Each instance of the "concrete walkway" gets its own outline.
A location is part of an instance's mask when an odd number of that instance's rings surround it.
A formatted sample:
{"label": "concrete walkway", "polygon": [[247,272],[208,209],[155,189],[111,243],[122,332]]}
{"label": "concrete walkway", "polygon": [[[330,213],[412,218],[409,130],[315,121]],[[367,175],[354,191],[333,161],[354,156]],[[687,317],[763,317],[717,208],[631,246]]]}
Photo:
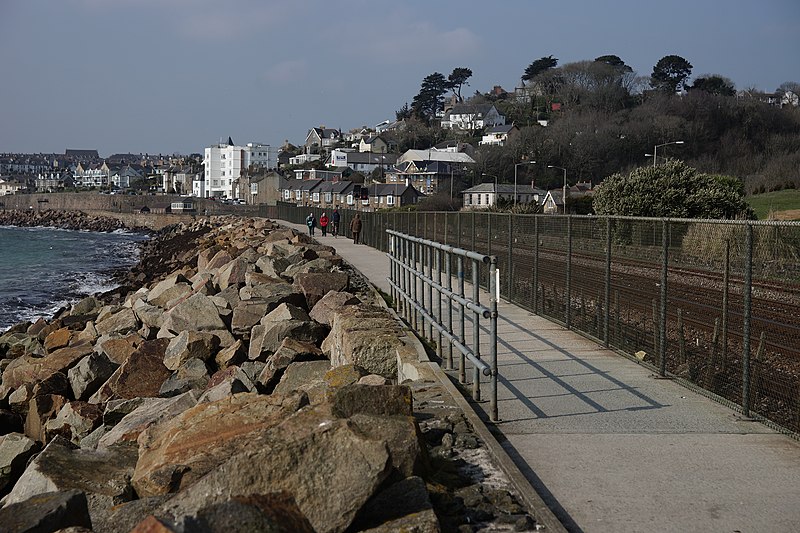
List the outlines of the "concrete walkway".
{"label": "concrete walkway", "polygon": [[[795,532],[800,530],[800,443],[755,422],[743,420],[736,412],[667,380],[655,379],[650,371],[558,325],[504,301],[499,304],[498,385],[499,422],[494,433],[530,483],[570,531],[601,532],[663,532],[686,531],[719,532]],[[339,254],[379,288],[389,293],[387,255],[346,238],[319,237],[318,242],[334,246]],[[486,416],[488,403],[470,403]],[[303,225],[285,224],[303,232]]]}

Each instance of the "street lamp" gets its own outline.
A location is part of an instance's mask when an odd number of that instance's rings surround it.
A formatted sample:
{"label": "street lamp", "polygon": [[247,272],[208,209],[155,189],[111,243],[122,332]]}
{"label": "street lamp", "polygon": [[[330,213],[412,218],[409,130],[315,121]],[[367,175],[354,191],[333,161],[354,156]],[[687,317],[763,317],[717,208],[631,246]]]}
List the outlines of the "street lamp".
{"label": "street lamp", "polygon": [[652,166],[656,167],[657,161],[657,148],[673,144],[684,144],[684,141],[680,140],[678,141],[673,141],[656,145],[654,148],[653,154],[654,165]]}
{"label": "street lamp", "polygon": [[484,173],[480,175],[487,177],[494,177],[493,202],[494,205],[498,205],[498,179],[496,175],[491,175]]}
{"label": "street lamp", "polygon": [[566,169],[558,166],[548,165],[547,169],[548,168],[562,169],[563,173],[563,181],[562,200],[564,205],[563,210],[564,208],[564,214],[566,214],[567,189],[567,182]]}
{"label": "street lamp", "polygon": [[517,200],[517,168],[521,165],[530,164],[534,164],[537,162],[532,160],[533,161],[526,161],[518,163],[514,165],[514,196],[513,205],[516,206]]}

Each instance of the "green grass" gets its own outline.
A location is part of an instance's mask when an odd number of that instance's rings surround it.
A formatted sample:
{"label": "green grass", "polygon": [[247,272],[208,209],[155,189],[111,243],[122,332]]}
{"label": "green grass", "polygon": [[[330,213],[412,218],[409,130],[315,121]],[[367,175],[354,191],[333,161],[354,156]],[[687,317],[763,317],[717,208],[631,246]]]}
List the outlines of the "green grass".
{"label": "green grass", "polygon": [[[792,189],[760,194],[747,197],[747,200],[754,210],[759,220],[765,220],[771,211],[777,213],[783,211],[796,210],[800,210],[800,190]],[[789,219],[800,219],[800,214],[799,214]]]}

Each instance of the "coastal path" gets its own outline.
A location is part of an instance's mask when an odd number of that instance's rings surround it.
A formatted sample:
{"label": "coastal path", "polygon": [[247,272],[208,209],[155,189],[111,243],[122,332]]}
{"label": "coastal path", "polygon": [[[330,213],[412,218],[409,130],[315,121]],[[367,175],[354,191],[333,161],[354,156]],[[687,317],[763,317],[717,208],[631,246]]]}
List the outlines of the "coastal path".
{"label": "coastal path", "polygon": [[[800,442],[776,432],[670,380],[656,378],[651,371],[563,327],[502,300],[499,304],[498,345],[498,399],[500,422],[486,424],[524,476],[570,532],[663,532],[686,531],[742,532],[794,532],[800,530]],[[336,247],[337,253],[384,292],[388,293],[389,261],[386,254],[364,245],[355,245],[348,237],[315,236],[318,242]],[[488,421],[489,402],[469,402],[484,421]],[[280,222],[301,232],[308,231],[303,225]]]}

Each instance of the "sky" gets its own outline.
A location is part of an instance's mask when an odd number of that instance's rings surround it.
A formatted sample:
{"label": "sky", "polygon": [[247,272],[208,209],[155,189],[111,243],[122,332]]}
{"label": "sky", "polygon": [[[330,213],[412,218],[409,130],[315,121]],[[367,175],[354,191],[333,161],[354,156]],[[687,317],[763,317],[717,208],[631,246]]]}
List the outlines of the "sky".
{"label": "sky", "polygon": [[0,0],[0,152],[63,153],[65,149],[97,149],[102,157],[115,153],[202,153],[203,148],[231,136],[236,143],[260,142],[279,147],[285,140],[302,145],[309,129],[323,125],[345,131],[389,119],[418,93],[422,79],[433,72],[448,74],[456,67],[469,67],[474,74],[461,94],[486,93],[496,84],[513,91],[526,67],[537,58],[553,55],[561,65],[615,53],[642,76],[649,76],[658,59],[675,53],[694,66],[690,80],[704,74],[720,74],[732,80],[738,89],[753,87],[770,92],[786,81],[800,81],[800,0],[610,0],[499,0],[492,2],[433,0]]}

